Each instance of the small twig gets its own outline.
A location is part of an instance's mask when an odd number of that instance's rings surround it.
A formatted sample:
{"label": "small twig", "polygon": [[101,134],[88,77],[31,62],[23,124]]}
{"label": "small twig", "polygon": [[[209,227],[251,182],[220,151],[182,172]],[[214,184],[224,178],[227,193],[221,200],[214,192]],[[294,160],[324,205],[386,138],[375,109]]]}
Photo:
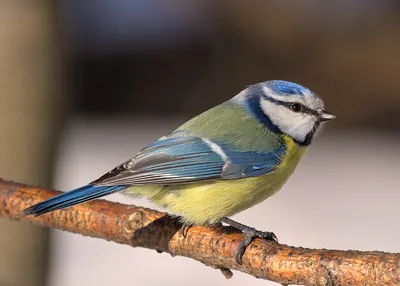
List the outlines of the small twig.
{"label": "small twig", "polygon": [[214,227],[210,228],[195,226],[189,228],[185,237],[180,234],[181,226],[177,220],[169,217],[164,213],[140,207],[109,202],[104,200],[97,200],[44,215],[40,217],[25,217],[20,213],[23,209],[59,193],[56,191],[26,186],[19,184],[0,180],[0,216],[16,220],[23,220],[47,227],[51,227],[136,247],[143,247],[191,258],[220,270],[229,279],[233,273],[228,269],[241,271],[257,277],[274,281],[283,284],[328,285],[400,285],[400,254],[395,254],[380,252],[343,251],[337,250],[318,250],[293,247],[259,239],[255,239],[247,249],[243,257],[243,265],[238,265],[235,261],[235,251],[243,238],[242,234],[229,227]]}

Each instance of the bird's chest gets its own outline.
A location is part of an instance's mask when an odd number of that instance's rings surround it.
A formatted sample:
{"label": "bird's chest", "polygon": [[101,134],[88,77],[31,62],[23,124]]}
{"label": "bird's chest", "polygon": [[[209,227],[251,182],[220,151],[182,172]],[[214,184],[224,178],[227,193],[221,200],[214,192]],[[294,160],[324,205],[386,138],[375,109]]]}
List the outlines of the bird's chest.
{"label": "bird's chest", "polygon": [[273,174],[278,178],[282,178],[285,183],[286,181],[294,171],[300,161],[307,151],[307,147],[303,147],[294,142],[294,140],[287,136],[284,136],[283,140],[284,139],[286,146],[287,151],[286,151],[281,160],[281,162],[274,171]]}
{"label": "bird's chest", "polygon": [[291,176],[301,159],[305,154],[307,150],[307,147],[302,147],[295,143],[291,138],[287,137],[285,141],[287,145],[287,150],[281,159],[281,163],[272,171],[264,175],[257,177],[249,178],[242,183],[247,185],[251,191],[250,197],[255,201],[251,203],[257,203],[262,201],[278,192],[286,182],[290,176]]}

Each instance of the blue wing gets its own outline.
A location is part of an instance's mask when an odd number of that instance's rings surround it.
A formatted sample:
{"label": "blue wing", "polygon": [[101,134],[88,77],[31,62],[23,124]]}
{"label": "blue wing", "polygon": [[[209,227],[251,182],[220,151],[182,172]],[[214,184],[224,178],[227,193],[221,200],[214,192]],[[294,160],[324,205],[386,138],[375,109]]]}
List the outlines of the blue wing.
{"label": "blue wing", "polygon": [[181,136],[177,137],[165,137],[147,146],[134,158],[117,167],[97,180],[92,184],[102,186],[153,184],[170,185],[195,182],[204,180],[221,179],[235,179],[265,174],[276,168],[280,163],[286,148],[284,144],[272,151],[266,153],[250,151],[246,152],[232,151],[228,144],[224,144],[220,142],[215,142],[197,137],[192,137]]}
{"label": "blue wing", "polygon": [[33,206],[23,211],[25,215],[38,215],[87,201],[109,194],[123,190],[131,185],[150,184],[171,185],[215,179],[235,179],[266,174],[274,169],[279,165],[287,147],[283,143],[279,148],[266,153],[250,151],[246,152],[233,151],[228,145],[220,142],[215,142],[197,137],[184,137],[166,137],[146,147],[134,158],[119,166],[90,184],[56,196]]}

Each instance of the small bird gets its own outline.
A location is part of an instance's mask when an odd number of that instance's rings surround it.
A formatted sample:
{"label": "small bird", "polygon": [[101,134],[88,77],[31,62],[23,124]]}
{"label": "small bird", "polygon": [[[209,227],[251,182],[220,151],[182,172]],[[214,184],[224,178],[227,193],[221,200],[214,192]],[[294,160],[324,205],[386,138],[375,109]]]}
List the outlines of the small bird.
{"label": "small bird", "polygon": [[251,85],[229,100],[191,119],[177,129],[144,148],[133,158],[121,164],[93,182],[39,203],[24,210],[23,214],[38,216],[49,212],[78,204],[117,192],[136,197],[146,197],[158,206],[167,210],[172,215],[180,217],[183,227],[195,225],[213,225],[219,223],[225,223],[243,232],[245,238],[241,243],[236,253],[236,260],[240,265],[246,248],[255,237],[278,241],[273,232],[263,232],[237,222],[229,217],[261,202],[278,192],[296,168],[322,123],[336,117],[325,110],[323,101],[309,89],[294,83],[278,80],[272,80]]}

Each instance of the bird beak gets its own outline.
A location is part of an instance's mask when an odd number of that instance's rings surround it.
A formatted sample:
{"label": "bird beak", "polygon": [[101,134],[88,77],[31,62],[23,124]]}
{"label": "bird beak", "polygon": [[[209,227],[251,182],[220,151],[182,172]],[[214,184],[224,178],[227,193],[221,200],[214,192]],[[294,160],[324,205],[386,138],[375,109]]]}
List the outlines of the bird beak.
{"label": "bird beak", "polygon": [[336,118],[336,116],[324,110],[319,114],[319,118],[322,122],[326,121],[329,121]]}

